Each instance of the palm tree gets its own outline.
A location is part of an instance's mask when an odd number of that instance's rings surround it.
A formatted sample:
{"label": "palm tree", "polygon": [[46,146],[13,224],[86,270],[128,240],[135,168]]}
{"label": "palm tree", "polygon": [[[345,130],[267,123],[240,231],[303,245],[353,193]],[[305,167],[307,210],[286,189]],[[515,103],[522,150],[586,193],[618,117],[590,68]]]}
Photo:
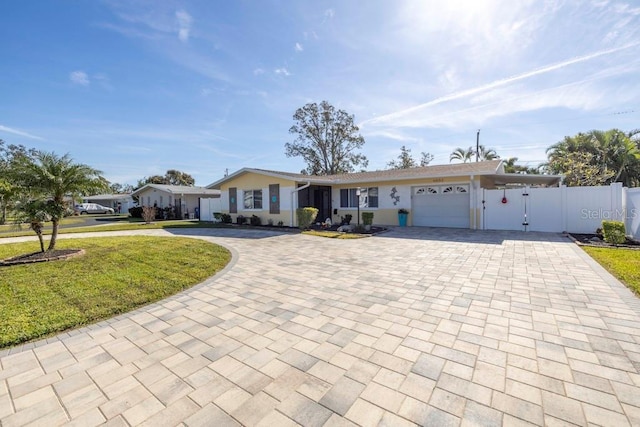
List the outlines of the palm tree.
{"label": "palm tree", "polygon": [[500,157],[494,149],[488,149],[483,145],[479,145],[478,153],[478,157],[480,161],[492,160],[499,159]]}
{"label": "palm tree", "polygon": [[631,138],[634,134],[633,131],[628,134],[616,129],[612,129],[604,132],[600,131],[591,131],[590,133],[593,137],[599,143],[603,153],[602,163],[616,174],[611,182],[622,182],[627,186],[631,186],[633,173],[631,170],[634,166],[637,167],[640,160],[640,152],[636,144]]}
{"label": "palm tree", "polygon": [[[472,147],[467,148],[469,149],[457,148],[451,153],[450,158],[450,162],[454,160],[459,160],[464,163],[473,161],[474,157],[476,157],[476,150]],[[478,150],[478,160],[480,161],[493,160],[501,158],[494,149],[488,149],[483,145],[479,145]]]}
{"label": "palm tree", "polygon": [[48,204],[45,200],[29,199],[28,196],[18,202],[15,207],[15,222],[20,226],[25,222],[29,224],[29,228],[35,232],[39,241],[41,252],[45,252],[43,234],[44,223],[49,219],[48,211]]}
{"label": "palm tree", "polygon": [[38,151],[32,160],[28,159],[20,163],[17,169],[16,178],[21,188],[28,189],[39,199],[47,202],[47,213],[51,216],[52,226],[52,233],[50,242],[47,250],[55,250],[59,223],[65,211],[65,197],[70,196],[74,198],[91,193],[95,194],[105,190],[107,181],[101,176],[101,172],[87,165],[75,163],[69,155],[59,156],[54,153]]}
{"label": "palm tree", "polygon": [[451,153],[450,158],[450,163],[454,160],[458,160],[464,163],[471,162],[473,157],[475,156],[475,152],[471,146],[466,150],[462,148],[458,147]]}

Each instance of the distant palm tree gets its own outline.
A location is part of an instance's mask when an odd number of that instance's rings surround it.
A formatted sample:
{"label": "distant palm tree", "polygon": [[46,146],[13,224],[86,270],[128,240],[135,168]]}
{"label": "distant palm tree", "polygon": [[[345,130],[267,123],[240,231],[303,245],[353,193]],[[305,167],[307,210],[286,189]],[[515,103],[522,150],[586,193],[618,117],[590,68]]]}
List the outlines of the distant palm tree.
{"label": "distant palm tree", "polygon": [[39,151],[35,155],[33,160],[27,158],[18,165],[16,173],[16,180],[20,187],[28,191],[32,200],[39,199],[47,202],[46,213],[51,216],[52,226],[52,233],[50,242],[47,250],[55,250],[59,224],[65,212],[65,206],[64,197],[69,196],[76,197],[88,194],[97,194],[106,189],[107,181],[101,176],[101,172],[87,165],[74,163],[68,154],[61,157],[53,153]]}
{"label": "distant palm tree", "polygon": [[465,149],[459,147],[452,152],[450,156],[450,163],[454,160],[458,160],[464,163],[471,162],[473,157],[475,156],[475,152],[472,147]]}
{"label": "distant palm tree", "polygon": [[478,157],[480,161],[491,160],[499,159],[500,157],[494,149],[488,149],[483,146],[484,145],[479,145],[478,153],[479,155]]}
{"label": "distant palm tree", "polygon": [[[473,161],[476,156],[476,150],[472,147],[467,148],[469,149],[457,148],[451,153],[450,158],[450,162],[454,160],[458,160],[464,163]],[[483,145],[479,145],[478,154],[478,160],[481,161],[499,159],[500,157],[494,149],[486,149]]]}

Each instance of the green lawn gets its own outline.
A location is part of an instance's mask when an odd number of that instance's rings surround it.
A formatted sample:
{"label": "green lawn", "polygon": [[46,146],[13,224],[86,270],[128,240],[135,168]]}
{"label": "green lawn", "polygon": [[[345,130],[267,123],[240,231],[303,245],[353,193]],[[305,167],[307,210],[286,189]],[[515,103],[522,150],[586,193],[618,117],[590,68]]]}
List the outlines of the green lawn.
{"label": "green lawn", "polygon": [[593,258],[612,274],[638,295],[640,295],[640,251],[636,250],[617,248],[602,248],[583,246],[582,248]]}
{"label": "green lawn", "polygon": [[[209,228],[230,227],[230,225],[210,222],[201,222],[198,220],[186,220],[164,221],[154,222],[150,224],[146,224],[140,220],[130,218],[126,221],[103,225],[96,225],[83,227],[63,228],[59,228],[59,234],[66,234],[105,231],[140,230],[174,228]],[[22,231],[14,231],[0,234],[0,238],[9,237],[36,236],[34,232],[28,229],[28,225],[24,225]],[[45,229],[45,238],[51,234],[51,227]],[[15,226],[11,230],[15,230]]]}
{"label": "green lawn", "polygon": [[[28,341],[111,317],[161,299],[193,286],[221,270],[230,261],[230,253],[222,247],[200,240],[187,238],[129,237],[111,237],[107,238],[59,240],[57,248],[81,248],[87,251],[85,255],[65,260],[7,267],[0,267],[0,348]],[[0,245],[0,260],[39,249],[36,242]]]}
{"label": "green lawn", "polygon": [[[10,232],[11,231],[20,232],[18,230],[20,226],[14,223],[12,219],[10,219],[4,224],[0,226],[0,231],[6,231]],[[78,217],[66,217],[61,220],[61,225],[78,224],[84,222],[84,220]],[[46,230],[51,230],[52,224],[51,222],[45,222],[44,225]],[[29,230],[29,224],[21,224],[22,230],[27,231]],[[34,232],[28,231],[32,233]]]}

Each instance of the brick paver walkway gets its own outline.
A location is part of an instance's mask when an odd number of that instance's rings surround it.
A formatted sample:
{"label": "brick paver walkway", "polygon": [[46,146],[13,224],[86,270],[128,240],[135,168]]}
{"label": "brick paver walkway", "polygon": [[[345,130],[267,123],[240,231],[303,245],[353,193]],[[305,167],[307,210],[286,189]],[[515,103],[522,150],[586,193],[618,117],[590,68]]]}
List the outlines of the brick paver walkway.
{"label": "brick paver walkway", "polygon": [[[232,248],[235,259],[225,272],[186,292],[128,314],[42,342],[0,352],[0,423],[5,427],[30,424],[51,426],[68,423],[80,426],[107,425],[307,426],[504,425],[640,425],[640,311],[638,300],[565,237],[549,234],[401,228],[376,237],[358,240],[334,240],[301,235],[256,231],[208,230],[177,230],[175,234],[194,235]],[[159,229],[149,234],[168,235]]]}

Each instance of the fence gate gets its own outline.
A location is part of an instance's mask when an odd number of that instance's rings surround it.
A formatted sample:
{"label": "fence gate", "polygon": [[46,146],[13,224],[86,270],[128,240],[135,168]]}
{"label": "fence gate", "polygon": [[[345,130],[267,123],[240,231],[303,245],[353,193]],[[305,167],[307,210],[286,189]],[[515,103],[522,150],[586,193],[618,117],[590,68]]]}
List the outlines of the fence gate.
{"label": "fence gate", "polygon": [[199,213],[201,221],[214,221],[214,213],[218,213],[221,212],[221,202],[220,198],[200,198],[199,203],[200,211]]}
{"label": "fence gate", "polygon": [[563,231],[562,193],[561,188],[525,188],[483,190],[483,229],[555,232]]}

